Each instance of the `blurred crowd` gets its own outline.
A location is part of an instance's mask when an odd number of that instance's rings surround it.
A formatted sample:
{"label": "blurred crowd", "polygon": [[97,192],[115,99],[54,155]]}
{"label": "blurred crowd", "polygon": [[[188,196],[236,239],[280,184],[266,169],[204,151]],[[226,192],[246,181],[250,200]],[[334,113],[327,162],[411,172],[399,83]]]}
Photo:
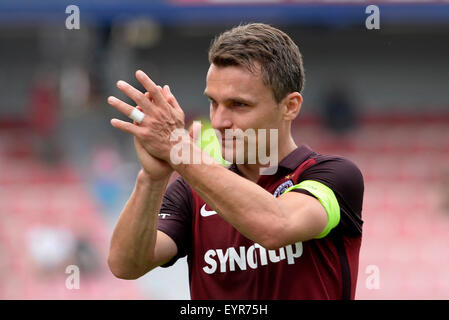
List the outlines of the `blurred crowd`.
{"label": "blurred crowd", "polygon": [[[133,77],[135,70],[144,69],[157,83],[170,85],[185,111],[188,125],[195,119],[208,118],[208,101],[202,95],[207,67],[207,48],[213,36],[224,30],[225,26],[198,27],[162,26],[151,20],[141,18],[109,24],[85,25],[75,32],[49,24],[38,28],[0,26],[0,92],[3,99],[0,104],[0,217],[4,223],[0,228],[0,280],[10,283],[8,291],[0,288],[0,298],[14,296],[8,293],[15,291],[21,296],[33,297],[33,291],[27,291],[28,282],[8,278],[2,270],[34,270],[38,276],[60,273],[67,265],[78,265],[82,273],[108,278],[98,286],[111,288],[118,284],[107,271],[105,255],[108,247],[108,234],[133,188],[139,167],[131,137],[110,127],[109,121],[112,117],[125,118],[107,105],[106,97],[113,94],[125,100],[114,86],[120,78],[142,89]],[[447,223],[431,214],[449,218],[449,146],[442,135],[447,134],[449,105],[447,94],[448,75],[433,70],[448,68],[448,30],[433,35],[431,30],[422,30],[417,34],[396,32],[371,34],[357,28],[327,29],[289,25],[284,28],[299,44],[304,56],[306,76],[303,111],[294,126],[297,143],[308,143],[315,150],[346,155],[359,164],[366,179],[366,243],[361,260],[361,278],[366,265],[379,263],[384,274],[399,275],[392,266],[407,262],[419,266],[408,274],[415,276],[418,268],[432,268],[449,260],[447,243],[428,243],[414,238],[410,240],[424,252],[420,256],[406,255],[411,249],[404,244],[422,217],[436,219],[435,225],[423,223],[429,233],[440,234],[439,241],[444,241]],[[403,285],[387,287],[384,295],[361,290],[361,297],[379,297],[390,298],[389,294],[420,292],[405,280]],[[403,218],[401,209],[409,199],[415,208],[406,207],[417,215],[408,219],[416,225],[399,226],[394,224]],[[439,270],[441,276],[429,290],[440,290],[434,297],[449,297],[449,286],[444,285],[444,270]],[[26,266],[10,252],[18,252],[19,244],[25,246],[26,256],[31,266]],[[390,231],[402,246],[383,244]],[[398,189],[389,187],[397,181],[388,179],[398,179]],[[126,297],[136,297],[131,289]],[[424,258],[430,252],[430,263]],[[416,120],[402,122],[401,118]],[[424,118],[430,114],[431,122]]]}

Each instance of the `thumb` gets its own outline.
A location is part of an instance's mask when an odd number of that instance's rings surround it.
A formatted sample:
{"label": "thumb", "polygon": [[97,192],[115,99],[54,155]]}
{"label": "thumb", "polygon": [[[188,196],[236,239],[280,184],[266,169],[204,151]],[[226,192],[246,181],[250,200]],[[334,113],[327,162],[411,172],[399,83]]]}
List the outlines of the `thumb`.
{"label": "thumb", "polygon": [[201,135],[202,126],[200,121],[194,121],[190,127],[189,128],[189,134],[192,139],[196,142],[200,139]]}

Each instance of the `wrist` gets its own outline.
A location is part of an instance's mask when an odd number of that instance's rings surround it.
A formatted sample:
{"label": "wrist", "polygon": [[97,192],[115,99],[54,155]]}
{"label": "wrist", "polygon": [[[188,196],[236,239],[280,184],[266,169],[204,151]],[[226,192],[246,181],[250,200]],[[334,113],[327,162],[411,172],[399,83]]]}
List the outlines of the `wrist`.
{"label": "wrist", "polygon": [[168,162],[172,169],[182,176],[189,167],[200,167],[204,170],[208,170],[207,168],[214,165],[222,166],[213,158],[192,140],[188,141],[183,141],[181,146],[175,152],[171,152],[176,155],[172,157],[169,162]]}
{"label": "wrist", "polygon": [[198,161],[195,162],[194,154],[195,150],[195,144],[190,136],[186,133],[182,133],[178,136],[178,140],[174,143],[171,146],[168,158],[165,161],[169,164],[172,169],[176,171],[178,166],[183,165],[190,164],[198,162]]}
{"label": "wrist", "polygon": [[150,185],[154,187],[165,187],[169,180],[172,173],[172,172],[169,174],[165,176],[155,179],[147,172],[143,169],[141,169],[138,174],[137,179],[137,183],[141,185]]}

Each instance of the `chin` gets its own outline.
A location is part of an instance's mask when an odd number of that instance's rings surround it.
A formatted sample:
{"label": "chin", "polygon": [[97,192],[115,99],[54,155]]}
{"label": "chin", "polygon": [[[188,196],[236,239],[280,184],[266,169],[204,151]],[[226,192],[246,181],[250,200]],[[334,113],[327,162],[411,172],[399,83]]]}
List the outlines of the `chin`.
{"label": "chin", "polygon": [[232,156],[230,157],[226,157],[226,154],[225,149],[226,148],[222,147],[222,154],[221,152],[222,158],[228,162],[232,163],[236,163],[236,156],[235,149],[232,150]]}

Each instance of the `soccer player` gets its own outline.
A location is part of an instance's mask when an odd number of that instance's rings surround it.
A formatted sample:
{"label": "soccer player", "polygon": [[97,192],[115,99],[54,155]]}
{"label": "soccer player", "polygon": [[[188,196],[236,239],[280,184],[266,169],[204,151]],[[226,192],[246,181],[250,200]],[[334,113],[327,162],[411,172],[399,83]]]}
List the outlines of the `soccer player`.
{"label": "soccer player", "polygon": [[[210,99],[210,120],[220,139],[223,157],[232,164],[227,168],[217,163],[181,161],[173,156],[172,148],[181,146],[192,153],[188,159],[208,159],[207,154],[198,147],[188,134],[171,140],[172,133],[184,127],[184,114],[168,86],[160,87],[141,71],[136,71],[136,77],[148,92],[144,94],[121,80],[117,87],[134,101],[145,116],[135,123],[112,119],[111,124],[116,128],[133,135],[136,149],[142,168],[139,172],[134,190],[121,214],[112,236],[108,262],[113,275],[123,279],[136,279],[159,266],[168,267],[184,256],[188,257],[191,299],[353,299],[355,294],[362,229],[361,213],[364,187],[362,175],[354,163],[342,157],[318,154],[305,144],[297,146],[291,135],[291,124],[300,111],[303,100],[301,94],[304,84],[302,57],[297,46],[284,32],[265,24],[255,23],[236,27],[216,37],[209,51],[210,68],[207,72],[205,94]],[[277,170],[264,174],[271,166],[257,159],[256,163],[251,163],[248,150],[255,144],[259,151],[264,136],[258,135],[256,141],[247,138],[228,138],[226,130],[249,130],[276,129],[277,139],[268,139],[266,151],[276,150]],[[135,108],[114,97],[109,97],[107,102],[126,115],[130,115]],[[244,161],[237,161],[236,150],[239,141],[243,143],[245,151]],[[181,176],[167,187],[168,180],[174,170]]]}

